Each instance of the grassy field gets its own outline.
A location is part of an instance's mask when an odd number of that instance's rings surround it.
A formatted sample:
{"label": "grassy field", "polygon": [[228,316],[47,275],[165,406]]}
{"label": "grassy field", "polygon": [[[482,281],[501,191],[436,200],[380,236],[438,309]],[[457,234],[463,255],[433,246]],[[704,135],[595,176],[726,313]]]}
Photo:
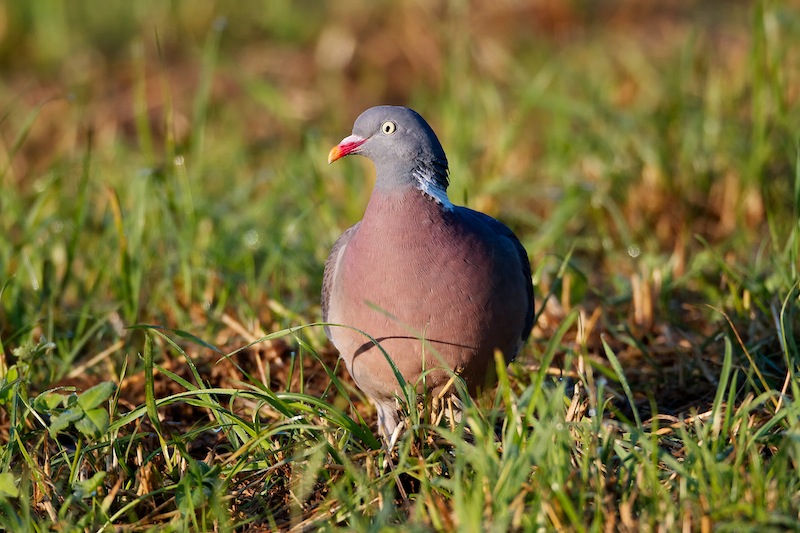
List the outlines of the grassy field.
{"label": "grassy field", "polygon": [[[641,531],[779,530],[800,528],[800,276],[800,5],[795,1],[439,1],[92,2],[7,0],[0,7],[0,527],[9,531],[245,531],[278,530]],[[437,131],[451,163],[450,199],[499,217],[519,234],[533,264],[537,311],[535,331],[519,360],[501,372],[497,392],[467,404],[462,427],[449,427],[426,402],[407,407],[410,428],[390,455],[377,442],[374,411],[353,384],[319,326],[322,265],[337,235],[361,217],[373,184],[370,164],[355,158],[327,167],[327,150],[347,134],[360,111],[380,103],[408,104],[425,116]]]}

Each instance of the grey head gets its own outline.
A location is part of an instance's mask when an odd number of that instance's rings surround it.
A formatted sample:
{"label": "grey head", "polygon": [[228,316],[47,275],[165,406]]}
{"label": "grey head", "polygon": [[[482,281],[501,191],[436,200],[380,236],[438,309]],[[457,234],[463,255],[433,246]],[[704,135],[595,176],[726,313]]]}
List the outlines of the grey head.
{"label": "grey head", "polygon": [[344,139],[330,151],[328,159],[331,163],[345,156],[355,154],[363,155],[374,162],[377,172],[376,188],[386,190],[401,187],[414,186],[446,207],[451,207],[445,191],[449,185],[447,160],[442,146],[428,123],[415,111],[401,106],[378,106],[366,110],[356,119],[352,134]]}

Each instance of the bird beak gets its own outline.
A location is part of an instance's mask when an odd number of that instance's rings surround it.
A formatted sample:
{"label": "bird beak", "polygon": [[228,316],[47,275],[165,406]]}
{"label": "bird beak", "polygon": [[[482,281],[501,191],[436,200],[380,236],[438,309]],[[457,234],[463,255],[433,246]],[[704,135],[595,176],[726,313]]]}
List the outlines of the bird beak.
{"label": "bird beak", "polygon": [[361,137],[356,135],[350,135],[342,140],[339,144],[331,149],[328,155],[328,162],[329,164],[343,157],[357,152],[360,147],[367,139]]}

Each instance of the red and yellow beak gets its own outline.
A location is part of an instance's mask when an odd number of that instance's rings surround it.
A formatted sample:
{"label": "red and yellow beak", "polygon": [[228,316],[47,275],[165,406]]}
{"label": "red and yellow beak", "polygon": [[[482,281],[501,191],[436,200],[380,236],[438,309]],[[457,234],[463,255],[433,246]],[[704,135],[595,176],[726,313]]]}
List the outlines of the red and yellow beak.
{"label": "red and yellow beak", "polygon": [[329,164],[341,158],[351,154],[358,153],[358,150],[363,143],[367,140],[357,135],[350,135],[344,139],[336,146],[331,149],[328,155],[328,162]]}

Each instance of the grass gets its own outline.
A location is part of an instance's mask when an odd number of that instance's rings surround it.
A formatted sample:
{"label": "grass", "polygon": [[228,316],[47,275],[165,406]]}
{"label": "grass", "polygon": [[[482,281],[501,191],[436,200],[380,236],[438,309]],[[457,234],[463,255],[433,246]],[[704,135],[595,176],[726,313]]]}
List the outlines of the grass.
{"label": "grass", "polygon": [[[610,4],[381,2],[344,9],[337,3],[177,3],[9,2],[0,7],[0,455],[0,527],[10,531],[257,530],[728,530],[796,528],[800,517],[799,313],[800,127],[800,19],[791,0],[730,3],[685,1],[667,7],[621,0]],[[371,190],[370,166],[356,159],[328,168],[324,157],[365,107],[383,102],[412,105],[432,122],[452,162],[451,199],[497,216],[516,230],[533,260],[537,307],[535,334],[516,364],[499,369],[497,393],[466,403],[462,424],[451,428],[429,404],[406,406],[410,427],[390,455],[375,438],[375,416],[323,337],[318,299],[324,260],[337,235],[361,216]]]}

